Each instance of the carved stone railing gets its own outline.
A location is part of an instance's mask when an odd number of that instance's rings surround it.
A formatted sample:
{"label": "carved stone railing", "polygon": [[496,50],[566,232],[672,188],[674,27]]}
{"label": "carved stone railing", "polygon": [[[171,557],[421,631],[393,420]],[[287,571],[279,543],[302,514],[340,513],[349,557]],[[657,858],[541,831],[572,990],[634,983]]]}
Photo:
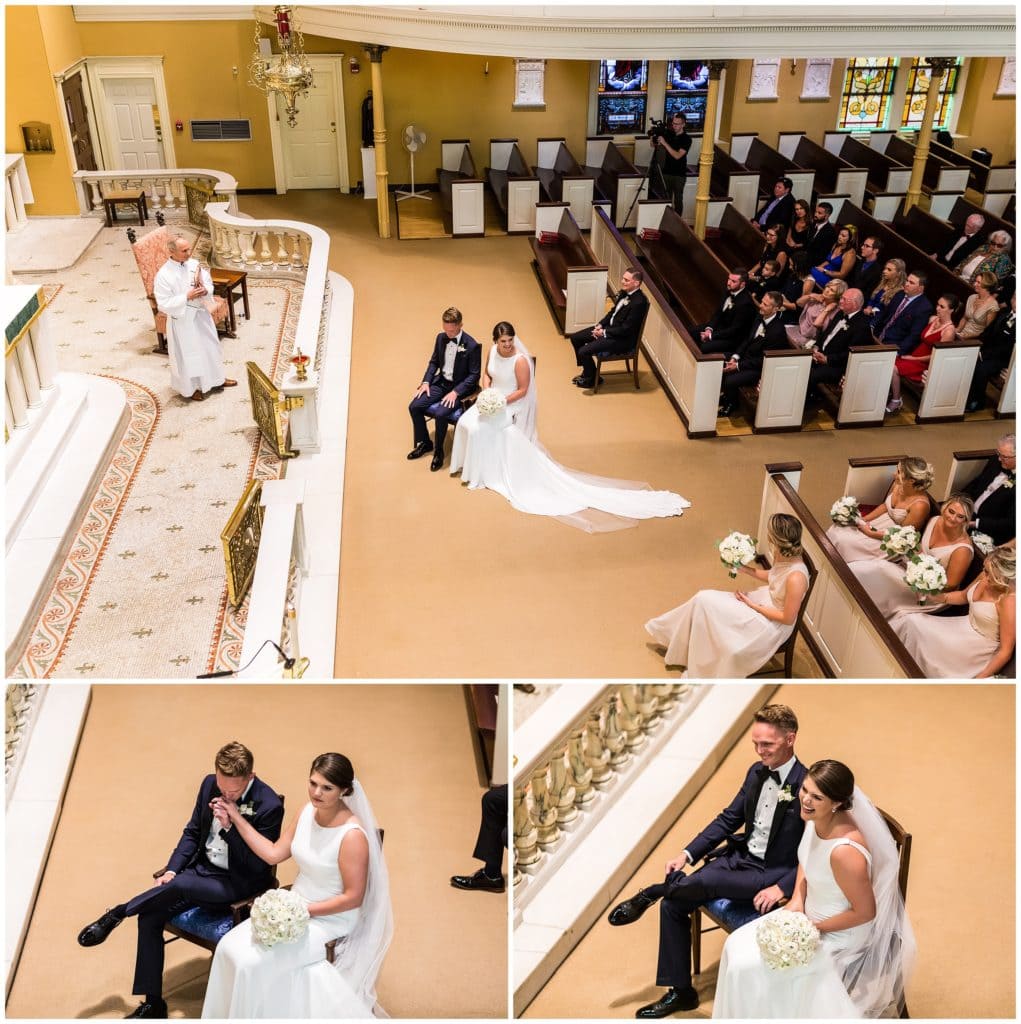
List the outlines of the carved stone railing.
{"label": "carved stone railing", "polygon": [[36,684],[31,683],[7,684],[5,704],[5,778],[6,796],[9,801],[17,775],[17,770],[24,756],[28,737],[41,705],[45,690]]}
{"label": "carved stone railing", "polygon": [[54,387],[57,370],[56,346],[46,310],[46,298],[42,289],[31,286],[12,286],[5,289],[1,306],[5,333],[5,428],[7,438],[17,429],[29,426],[30,410],[41,408]]}
{"label": "carved stone railing", "polygon": [[666,682],[654,684],[574,684],[562,686],[535,716],[515,731],[516,764],[514,781],[513,830],[516,912],[524,908],[570,852],[596,824],[621,793],[627,781],[651,758],[709,689],[684,683]]}
{"label": "carved stone railing", "polygon": [[304,278],[311,265],[316,230],[321,236],[326,234],[306,223],[284,221],[260,221],[223,215],[234,213],[224,203],[211,203],[206,206],[212,246],[211,261],[215,266],[257,274]]}
{"label": "carved stone railing", "polygon": [[161,212],[172,217],[179,213],[186,216],[188,212],[188,200],[186,182],[195,181],[218,196],[226,196],[229,212],[237,214],[237,180],[225,172],[204,168],[161,168],[140,170],[78,171],[74,175],[82,216],[104,212],[103,197],[110,192],[141,188],[145,190],[148,210],[151,215]]}
{"label": "carved stone railing", "polygon": [[5,225],[8,233],[21,229],[27,224],[28,218],[24,205],[34,203],[34,198],[23,154],[5,154]]}

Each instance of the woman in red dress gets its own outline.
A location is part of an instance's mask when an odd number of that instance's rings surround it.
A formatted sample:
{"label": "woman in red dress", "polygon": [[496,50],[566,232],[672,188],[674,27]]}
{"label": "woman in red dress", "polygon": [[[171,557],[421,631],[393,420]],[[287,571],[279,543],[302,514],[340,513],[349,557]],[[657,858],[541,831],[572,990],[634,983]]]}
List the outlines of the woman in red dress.
{"label": "woman in red dress", "polygon": [[895,412],[901,408],[901,379],[905,378],[917,382],[921,381],[930,361],[932,351],[935,345],[953,341],[956,336],[956,328],[952,318],[960,305],[960,299],[955,295],[948,293],[940,296],[936,306],[936,311],[920,334],[920,343],[908,356],[901,356],[896,359],[894,372],[891,381],[891,397],[887,407],[887,412]]}

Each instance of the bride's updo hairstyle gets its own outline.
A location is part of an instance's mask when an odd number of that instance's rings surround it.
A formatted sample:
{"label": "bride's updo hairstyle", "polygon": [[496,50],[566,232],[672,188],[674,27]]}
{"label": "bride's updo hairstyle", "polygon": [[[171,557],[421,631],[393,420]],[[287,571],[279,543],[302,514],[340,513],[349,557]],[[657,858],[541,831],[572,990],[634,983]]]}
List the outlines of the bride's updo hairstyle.
{"label": "bride's updo hairstyle", "polygon": [[897,464],[905,481],[910,481],[917,490],[926,491],[931,487],[935,479],[933,466],[920,457],[905,457]]}
{"label": "bride's updo hairstyle", "polygon": [[837,810],[850,810],[853,804],[854,776],[850,769],[841,762],[830,759],[815,761],[809,768],[807,773],[822,793],[829,799],[837,803]]}
{"label": "bride's updo hairstyle", "polygon": [[494,343],[500,336],[516,337],[516,332],[512,324],[506,321],[502,321],[497,323],[493,329],[492,336]]}
{"label": "bride's updo hairstyle", "polygon": [[1001,593],[1006,593],[1016,588],[1016,549],[1010,545],[1003,545],[993,549],[984,561],[984,569],[987,580],[991,588]]}
{"label": "bride's updo hairstyle", "polygon": [[802,553],[802,524],[797,518],[791,515],[782,513],[775,513],[769,520],[767,529],[769,541],[774,545],[780,555],[784,557],[796,557]]}
{"label": "bride's updo hairstyle", "polygon": [[313,762],[309,774],[316,772],[323,776],[326,780],[340,789],[342,796],[349,796],[352,792],[352,786],[354,778],[353,766],[347,757],[338,753],[330,752],[319,755]]}

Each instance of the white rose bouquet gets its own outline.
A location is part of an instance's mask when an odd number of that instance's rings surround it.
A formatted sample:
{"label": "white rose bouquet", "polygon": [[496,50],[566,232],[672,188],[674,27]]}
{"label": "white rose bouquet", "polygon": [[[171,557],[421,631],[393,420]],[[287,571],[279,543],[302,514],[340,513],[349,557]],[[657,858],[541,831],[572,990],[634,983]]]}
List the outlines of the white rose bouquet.
{"label": "white rose bouquet", "polygon": [[945,569],[937,559],[930,555],[923,554],[913,556],[908,563],[904,577],[905,581],[911,590],[917,594],[919,603],[923,605],[929,595],[941,592],[947,586],[947,577]]}
{"label": "white rose bouquet", "polygon": [[495,388],[486,388],[479,395],[476,402],[481,417],[488,418],[496,415],[506,408],[507,403],[504,395]]}
{"label": "white rose bouquet", "polygon": [[993,549],[996,546],[991,536],[985,533],[976,531],[971,534],[971,539],[976,549],[984,556],[989,554]]}
{"label": "white rose bouquet", "polygon": [[914,527],[893,526],[885,532],[880,545],[881,549],[890,560],[909,555],[919,546],[921,539],[920,535]]}
{"label": "white rose bouquet", "polygon": [[830,511],[830,516],[833,522],[842,526],[851,526],[855,524],[860,515],[859,505],[855,496],[843,496],[832,505]]}
{"label": "white rose bouquet", "polygon": [[820,935],[814,923],[802,913],[783,910],[779,910],[765,917],[757,926],[756,938],[764,962],[772,969],[781,970],[804,965],[810,962],[817,951],[820,941]]}
{"label": "white rose bouquet", "polygon": [[718,544],[719,555],[721,562],[728,566],[730,578],[737,578],[737,566],[748,565],[756,559],[756,540],[747,535],[736,531],[731,533]]}
{"label": "white rose bouquet", "polygon": [[254,937],[262,946],[271,947],[279,943],[290,943],[299,939],[308,927],[309,915],[306,902],[301,897],[289,890],[278,888],[269,890],[256,898],[251,911],[251,918]]}

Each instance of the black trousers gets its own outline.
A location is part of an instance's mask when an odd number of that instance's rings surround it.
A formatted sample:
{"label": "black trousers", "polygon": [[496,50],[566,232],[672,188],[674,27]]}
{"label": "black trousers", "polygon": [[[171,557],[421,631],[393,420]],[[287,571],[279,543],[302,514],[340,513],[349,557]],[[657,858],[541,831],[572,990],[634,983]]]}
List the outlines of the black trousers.
{"label": "black trousers", "polygon": [[413,424],[413,435],[415,445],[430,441],[426,420],[427,415],[435,420],[435,449],[442,450],[449,424],[456,424],[463,411],[460,399],[457,399],[452,407],[444,406],[440,400],[453,389],[454,384],[441,378],[431,385],[428,392],[414,398],[409,405],[409,411]]}
{"label": "black trousers", "polygon": [[759,381],[761,374],[761,369],[739,370],[723,373],[723,382],[722,393],[724,405],[736,405],[739,400],[739,389],[744,386],[753,385]]}
{"label": "black trousers", "polygon": [[984,359],[980,356],[977,360],[968,397],[968,403],[981,402],[984,407],[986,403],[986,390],[988,382],[1005,369],[1007,363],[992,359]]}
{"label": "black trousers", "polygon": [[484,862],[485,874],[492,879],[502,875],[503,854],[508,840],[507,818],[508,812],[508,785],[502,785],[489,790],[483,796],[481,802],[481,820],[477,839],[473,853],[473,857]]}
{"label": "black trousers", "polygon": [[636,347],[636,341],[626,339],[614,341],[605,337],[598,339],[593,338],[593,328],[587,328],[569,335],[569,339],[575,350],[577,364],[581,367],[583,376],[593,381],[597,372],[594,357],[597,353],[607,352],[616,354],[632,352]]}

